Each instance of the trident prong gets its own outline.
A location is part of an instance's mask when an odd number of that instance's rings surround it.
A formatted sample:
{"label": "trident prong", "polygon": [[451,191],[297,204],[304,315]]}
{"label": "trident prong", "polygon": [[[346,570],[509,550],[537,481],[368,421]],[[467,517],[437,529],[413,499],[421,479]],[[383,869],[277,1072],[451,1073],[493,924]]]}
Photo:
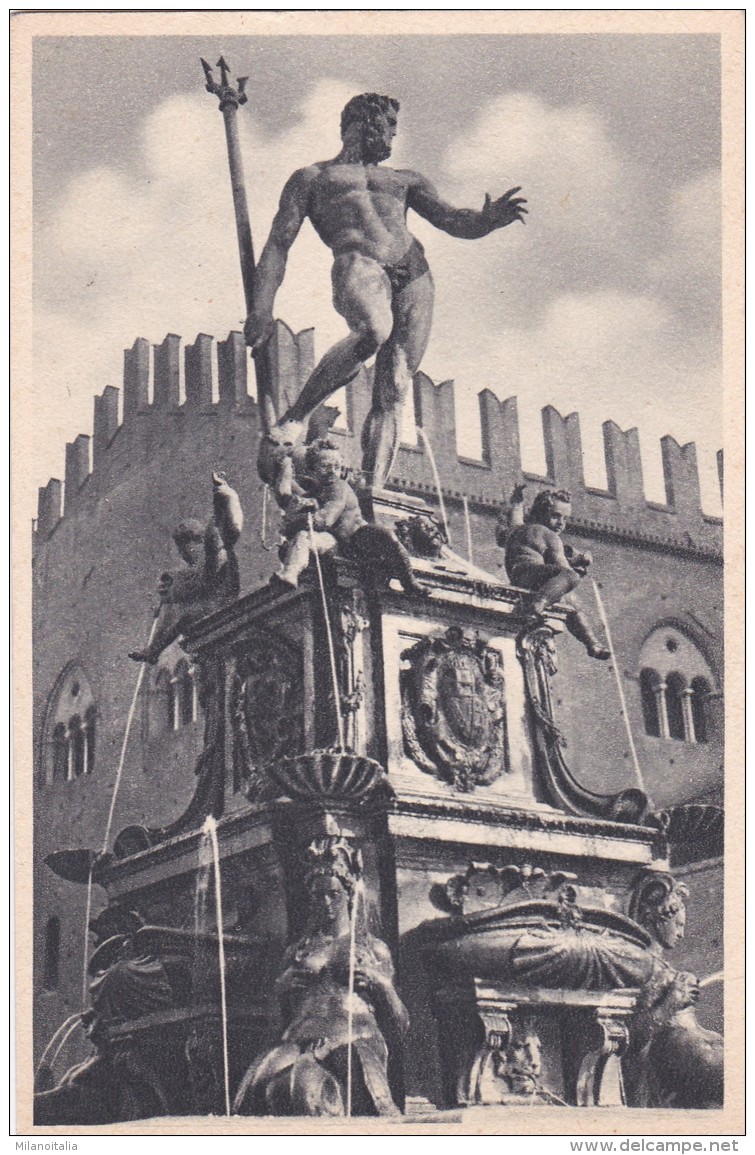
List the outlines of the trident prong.
{"label": "trident prong", "polygon": [[216,88],[213,77],[212,68],[210,64],[203,58],[199,58],[205,73],[207,91],[214,94]]}
{"label": "trident prong", "polygon": [[228,77],[230,69],[222,54],[216,65],[221,71],[221,87],[228,87]]}
{"label": "trident prong", "polygon": [[229,83],[230,68],[222,55],[215,67],[220,69],[221,77],[220,84],[215,81],[213,73],[213,67],[204,59],[200,57],[206,80],[206,90],[219,98],[221,111],[224,107],[236,107],[247,102],[247,97],[245,93],[245,87],[248,77],[237,78],[236,89]]}

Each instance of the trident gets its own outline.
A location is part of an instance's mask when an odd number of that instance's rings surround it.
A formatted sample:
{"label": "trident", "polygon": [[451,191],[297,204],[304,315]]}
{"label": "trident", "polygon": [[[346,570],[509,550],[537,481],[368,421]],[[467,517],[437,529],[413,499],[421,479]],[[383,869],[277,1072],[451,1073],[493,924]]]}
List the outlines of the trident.
{"label": "trident", "polygon": [[[245,88],[248,77],[237,78],[235,89],[229,82],[229,67],[222,55],[216,66],[220,71],[221,79],[219,84],[214,80],[212,68],[204,59],[200,58],[205,74],[207,91],[219,98],[219,110],[223,113],[225,129],[241,269],[247,314],[252,312],[254,295],[253,288],[255,260],[236,117],[238,107],[248,102]],[[272,396],[272,383],[269,352],[266,344],[253,351],[260,415],[264,415],[266,411],[264,399]]]}

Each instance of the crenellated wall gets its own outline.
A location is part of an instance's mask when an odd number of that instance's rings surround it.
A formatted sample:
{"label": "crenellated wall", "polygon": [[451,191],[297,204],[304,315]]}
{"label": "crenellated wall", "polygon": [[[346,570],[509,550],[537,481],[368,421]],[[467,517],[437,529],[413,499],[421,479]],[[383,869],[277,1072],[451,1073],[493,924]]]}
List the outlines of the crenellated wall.
{"label": "crenellated wall", "polygon": [[[179,565],[170,532],[181,519],[211,517],[211,470],[223,469],[241,497],[246,524],[237,548],[243,592],[266,582],[278,562],[276,550],[262,548],[263,498],[255,463],[260,427],[258,408],[248,393],[253,377],[243,336],[235,331],[219,342],[204,333],[182,349],[180,337],[170,334],[154,349],[140,337],[125,353],[122,391],[111,384],[95,399],[92,434],[82,433],[66,449],[65,487],[55,478],[40,490],[34,545],[35,960],[43,958],[46,919],[61,919],[60,987],[43,991],[38,970],[35,980],[37,1054],[60,1022],[80,1006],[84,889],[56,878],[44,865],[44,855],[61,847],[101,845],[137,669],[126,655],[147,640],[159,573]],[[574,500],[570,535],[580,536],[595,558],[592,572],[602,591],[646,787],[659,805],[721,795],[721,735],[703,747],[645,735],[638,680],[641,647],[654,628],[671,623],[691,638],[707,659],[717,692],[723,689],[722,524],[701,512],[695,448],[664,437],[662,448],[668,504],[650,503],[644,495],[637,431],[604,424],[608,489],[585,487],[578,414],[563,416],[550,405],[542,413],[548,478],[522,473],[516,398],[500,400],[488,389],[478,396],[483,448],[481,461],[460,457],[456,446],[454,385],[417,374],[414,384],[415,417],[432,444],[442,484],[453,548],[466,555],[470,539],[476,565],[500,574],[504,555],[495,542],[495,522],[514,485],[525,479],[530,499],[541,482],[571,489]],[[569,765],[586,785],[601,791],[636,785],[615,683],[607,663],[593,662],[571,636],[559,641],[559,671],[553,683],[557,715],[568,742]],[[126,756],[113,826],[169,823],[183,811],[195,786],[192,767],[201,742],[202,720],[174,731],[153,732],[160,715],[155,674],[149,669]],[[98,729],[94,773],[72,781],[46,782],[46,714],[58,677],[73,661],[82,669],[96,699]],[[280,414],[297,394],[314,364],[313,331],[295,334],[279,321],[272,342],[276,410]],[[422,445],[402,445],[391,482],[437,506],[430,461]],[[334,429],[351,464],[359,466],[359,431],[370,404],[370,372],[362,371],[347,390],[347,429]],[[275,547],[277,514],[268,509],[265,545]],[[593,619],[598,613],[589,581],[580,595]]]}
{"label": "crenellated wall", "polygon": [[[523,473],[516,397],[500,400],[487,388],[478,397],[483,450],[480,462],[459,456],[456,438],[454,382],[436,384],[421,371],[414,379],[414,416],[432,444],[446,499],[462,498],[482,507],[499,506],[519,481],[528,480],[568,488],[573,494],[574,529],[605,534],[685,553],[721,554],[721,520],[702,513],[695,443],[680,446],[671,435],[661,439],[667,503],[648,502],[645,498],[638,430],[623,430],[611,420],[602,424],[608,484],[606,491],[584,485],[579,414],[562,415],[550,404],[542,412],[547,477]],[[233,332],[222,342],[202,333],[183,349],[183,390],[181,380],[181,338],[171,333],[153,348],[141,337],[124,354],[123,419],[118,419],[119,390],[109,385],[94,403],[93,438],[83,433],[66,447],[65,496],[57,478],[40,489],[36,541],[46,539],[60,520],[90,501],[101,499],[126,473],[162,450],[167,434],[174,450],[179,451],[182,438],[200,422],[209,426],[231,410],[257,428],[257,408],[248,393],[248,355],[241,333]],[[295,335],[279,321],[270,347],[276,411],[282,413],[295,398],[314,365],[314,339],[312,329]],[[370,370],[362,370],[347,389],[347,432],[340,432],[347,456],[358,466],[358,437],[370,404]],[[402,446],[393,474],[393,483],[412,492],[435,492],[430,463],[422,444]]]}

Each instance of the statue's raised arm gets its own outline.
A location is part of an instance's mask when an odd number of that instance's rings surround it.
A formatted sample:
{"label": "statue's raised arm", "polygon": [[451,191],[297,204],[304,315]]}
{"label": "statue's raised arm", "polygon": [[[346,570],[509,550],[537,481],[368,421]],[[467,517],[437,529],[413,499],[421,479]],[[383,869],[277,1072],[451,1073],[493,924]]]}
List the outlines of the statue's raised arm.
{"label": "statue's raised arm", "polygon": [[455,237],[465,239],[478,239],[517,221],[525,223],[524,217],[527,213],[525,198],[515,196],[521,191],[521,186],[513,187],[495,201],[486,193],[482,210],[456,209],[442,199],[430,181],[419,174],[413,173],[407,200],[407,207],[412,209],[437,228]]}

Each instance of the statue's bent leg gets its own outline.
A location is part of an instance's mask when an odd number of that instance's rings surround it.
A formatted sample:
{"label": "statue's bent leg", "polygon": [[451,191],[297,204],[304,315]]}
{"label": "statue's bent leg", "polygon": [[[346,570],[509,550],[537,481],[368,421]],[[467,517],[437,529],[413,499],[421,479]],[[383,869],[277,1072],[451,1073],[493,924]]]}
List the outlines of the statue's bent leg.
{"label": "statue's bent leg", "polygon": [[337,256],[332,273],[334,307],[346,320],[351,331],[349,336],[335,345],[326,353],[309,378],[298,398],[281,420],[281,425],[291,422],[303,422],[328,397],[351,380],[362,366],[390,336],[394,323],[391,308],[391,292],[388,278],[381,264],[354,251]]}
{"label": "statue's bent leg", "polygon": [[313,533],[311,537],[308,530],[304,530],[297,533],[291,541],[287,551],[284,565],[276,576],[278,580],[294,587],[298,585],[299,578],[308,565],[313,540],[315,549],[320,556],[334,551],[337,546],[337,540],[329,533],[320,531]]}
{"label": "statue's bent leg", "polygon": [[599,640],[595,633],[589,620],[578,603],[570,597],[568,600],[573,606],[566,618],[566,626],[569,631],[586,649],[589,655],[599,660],[608,660],[611,656],[609,651]]}
{"label": "statue's bent leg", "polygon": [[399,447],[401,410],[427,346],[431,329],[434,292],[432,277],[429,271],[410,283],[393,299],[394,326],[388,341],[379,349],[376,360],[372,407],[362,431],[363,469],[374,488],[382,488],[389,474]]}
{"label": "statue's bent leg", "polygon": [[513,585],[533,591],[534,596],[531,600],[531,607],[534,613],[542,613],[544,609],[567,595],[578,585],[580,578],[574,571],[555,564],[541,564],[533,562],[524,562],[512,567],[508,577]]}

